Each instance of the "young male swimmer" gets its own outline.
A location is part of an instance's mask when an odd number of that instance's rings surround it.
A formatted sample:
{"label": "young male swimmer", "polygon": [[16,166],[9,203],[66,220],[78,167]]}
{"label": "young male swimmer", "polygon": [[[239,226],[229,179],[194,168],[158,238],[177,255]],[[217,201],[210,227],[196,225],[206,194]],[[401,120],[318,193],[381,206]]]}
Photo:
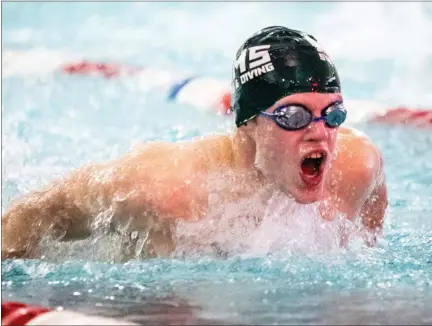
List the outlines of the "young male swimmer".
{"label": "young male swimmer", "polygon": [[[305,33],[274,25],[261,30],[249,38],[238,51],[234,65],[232,102],[237,128],[232,134],[205,137],[184,142],[170,143],[154,142],[111,162],[83,167],[40,191],[34,192],[14,202],[2,218],[2,259],[17,257],[38,257],[38,243],[47,234],[66,240],[89,236],[92,222],[97,215],[107,211],[112,213],[111,227],[122,230],[133,238],[144,231],[147,237],[144,256],[163,256],[173,251],[176,245],[174,239],[176,220],[182,220],[192,223],[205,219],[209,211],[210,196],[222,206],[256,196],[264,203],[276,192],[282,192],[300,204],[317,203],[322,220],[332,220],[342,213],[348,220],[359,218],[365,230],[372,234],[380,234],[387,205],[387,193],[382,158],[378,149],[364,136],[340,125],[345,121],[347,112],[344,106],[339,78],[335,67],[325,52],[320,49],[313,37]],[[238,218],[253,219],[263,215],[264,206],[258,206]]]}

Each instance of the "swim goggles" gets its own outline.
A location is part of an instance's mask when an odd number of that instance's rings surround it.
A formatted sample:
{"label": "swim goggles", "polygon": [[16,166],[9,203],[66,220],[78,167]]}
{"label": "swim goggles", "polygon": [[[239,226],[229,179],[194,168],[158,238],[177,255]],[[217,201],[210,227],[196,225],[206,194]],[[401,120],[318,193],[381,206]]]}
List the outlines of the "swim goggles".
{"label": "swim goggles", "polygon": [[346,119],[347,112],[342,102],[335,102],[332,103],[321,111],[321,117],[313,117],[312,111],[300,104],[289,104],[276,108],[273,113],[268,113],[264,111],[260,111],[260,115],[270,118],[280,127],[288,131],[294,131],[303,129],[313,122],[325,121],[325,124],[330,128],[335,128],[341,125]]}

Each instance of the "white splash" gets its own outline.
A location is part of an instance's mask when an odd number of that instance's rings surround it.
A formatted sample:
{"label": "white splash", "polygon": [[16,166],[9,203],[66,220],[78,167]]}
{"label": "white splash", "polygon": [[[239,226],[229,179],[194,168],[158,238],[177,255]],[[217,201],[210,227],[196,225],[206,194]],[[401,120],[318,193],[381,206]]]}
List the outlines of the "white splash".
{"label": "white splash", "polygon": [[350,228],[352,223],[342,218],[337,218],[332,221],[326,221],[321,218],[317,208],[318,204],[304,205],[298,204],[281,192],[275,192],[264,207],[259,203],[261,194],[257,193],[250,198],[228,204],[223,207],[215,208],[204,220],[197,222],[179,222],[177,230],[177,255],[221,255],[254,257],[277,253],[285,254],[292,253],[309,253],[326,252],[340,249],[341,231],[345,232]]}

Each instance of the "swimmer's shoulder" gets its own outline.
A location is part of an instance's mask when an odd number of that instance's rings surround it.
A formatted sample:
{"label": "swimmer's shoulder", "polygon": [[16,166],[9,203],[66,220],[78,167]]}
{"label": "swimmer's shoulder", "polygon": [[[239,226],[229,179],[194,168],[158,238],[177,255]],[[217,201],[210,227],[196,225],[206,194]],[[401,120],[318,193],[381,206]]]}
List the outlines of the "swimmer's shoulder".
{"label": "swimmer's shoulder", "polygon": [[230,134],[213,134],[199,137],[177,144],[181,147],[182,155],[187,159],[193,161],[195,171],[210,172],[222,169],[229,168],[232,164],[232,144]]}
{"label": "swimmer's shoulder", "polygon": [[157,214],[165,218],[184,218],[199,219],[204,213],[206,206],[205,172],[203,166],[208,163],[202,163],[202,153],[206,147],[201,139],[194,139],[180,142],[168,142],[156,141],[138,145],[120,159],[118,164],[114,164],[119,172],[119,178],[125,183],[131,184],[134,189],[134,198],[130,198],[131,205],[142,206],[144,202],[148,201]]}
{"label": "swimmer's shoulder", "polygon": [[363,132],[355,128],[351,127],[340,127],[338,130],[338,138],[344,140],[344,139],[353,140],[358,140],[371,142],[371,139]]}
{"label": "swimmer's shoulder", "polygon": [[364,133],[354,128],[350,127],[339,128],[338,134],[337,147],[337,152],[344,156],[348,156],[350,158],[356,158],[360,161],[365,160],[364,164],[365,163],[370,160],[381,160],[381,153],[377,146],[372,142],[371,138]]}
{"label": "swimmer's shoulder", "polygon": [[353,128],[339,128],[336,152],[336,158],[332,165],[333,176],[334,174],[339,181],[341,177],[346,186],[358,187],[359,182],[367,188],[377,179],[382,169],[382,157],[381,152],[368,136],[360,131]]}
{"label": "swimmer's shoulder", "polygon": [[141,178],[144,183],[146,178],[156,178],[169,180],[174,179],[182,180],[186,177],[190,177],[191,175],[204,174],[230,166],[232,158],[232,154],[231,141],[229,135],[210,135],[176,142],[158,141],[154,141],[137,145],[122,156],[110,162],[111,167],[115,172],[123,177]]}

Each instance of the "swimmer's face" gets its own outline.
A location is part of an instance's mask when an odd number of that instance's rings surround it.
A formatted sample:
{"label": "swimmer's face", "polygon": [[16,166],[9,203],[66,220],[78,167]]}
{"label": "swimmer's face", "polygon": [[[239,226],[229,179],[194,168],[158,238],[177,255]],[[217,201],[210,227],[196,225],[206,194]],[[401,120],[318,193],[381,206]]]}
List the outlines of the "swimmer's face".
{"label": "swimmer's face", "polygon": [[[272,120],[262,116],[257,116],[252,135],[256,144],[256,153],[255,164],[267,179],[274,183],[299,203],[311,203],[319,200],[323,197],[324,186],[330,163],[334,155],[338,128],[327,127],[324,121],[313,122],[304,129],[293,131],[288,131],[281,128]],[[302,93],[288,96],[279,100],[265,112],[272,113],[276,108],[293,103],[301,104],[310,110],[314,117],[320,117],[323,109],[335,102],[342,101],[342,96],[338,94]]]}

